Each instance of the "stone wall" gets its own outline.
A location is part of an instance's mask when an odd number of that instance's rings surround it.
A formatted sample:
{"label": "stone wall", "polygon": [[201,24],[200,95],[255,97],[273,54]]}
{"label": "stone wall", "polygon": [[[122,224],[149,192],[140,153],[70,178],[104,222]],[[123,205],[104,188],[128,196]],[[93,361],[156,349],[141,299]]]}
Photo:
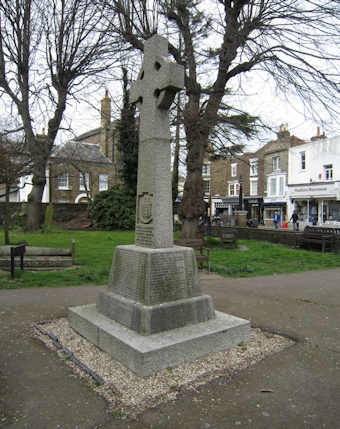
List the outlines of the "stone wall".
{"label": "stone wall", "polygon": [[[54,210],[54,220],[57,222],[67,222],[75,218],[79,215],[87,212],[88,206],[87,204],[53,204]],[[10,213],[12,217],[16,212],[20,212],[25,210],[27,203],[10,203]],[[4,224],[3,223],[4,207],[5,203],[0,202],[0,225]],[[42,204],[43,208],[44,213],[48,204]]]}

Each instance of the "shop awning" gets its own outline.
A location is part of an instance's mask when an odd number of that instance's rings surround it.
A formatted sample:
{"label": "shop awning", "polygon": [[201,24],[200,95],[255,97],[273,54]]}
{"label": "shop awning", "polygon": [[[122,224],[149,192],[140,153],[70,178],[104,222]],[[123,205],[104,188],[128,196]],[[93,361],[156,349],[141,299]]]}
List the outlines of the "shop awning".
{"label": "shop awning", "polygon": [[286,206],[287,203],[285,202],[269,202],[267,203],[263,203],[263,206],[266,207],[282,207]]}

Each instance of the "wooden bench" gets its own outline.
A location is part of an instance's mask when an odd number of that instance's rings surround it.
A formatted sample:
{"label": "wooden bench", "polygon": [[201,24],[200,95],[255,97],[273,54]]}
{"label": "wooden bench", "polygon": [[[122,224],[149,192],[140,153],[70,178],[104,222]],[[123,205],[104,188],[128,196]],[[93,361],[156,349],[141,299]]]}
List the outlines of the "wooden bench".
{"label": "wooden bench", "polygon": [[221,229],[219,235],[221,242],[223,248],[237,248],[237,236],[235,231],[230,229],[226,230],[222,228]]}
{"label": "wooden bench", "polygon": [[210,274],[210,249],[205,247],[204,246],[204,242],[203,238],[197,239],[186,239],[180,238],[176,240],[175,239],[175,244],[181,246],[190,247],[194,249],[196,258],[197,265],[198,265],[200,269],[203,269],[203,265],[206,261],[208,267],[208,271]]}
{"label": "wooden bench", "polygon": [[[25,269],[32,271],[41,271],[60,270],[68,268],[75,264],[75,241],[72,239],[70,248],[50,248],[25,246]],[[10,265],[12,248],[14,246],[0,246],[0,269],[8,270]]]}
{"label": "wooden bench", "polygon": [[208,266],[208,271],[210,274],[210,249],[208,248],[203,247],[203,245],[200,246],[193,249],[197,251],[200,253],[196,253],[196,257],[197,265],[201,268],[199,269],[203,269],[203,264],[206,262]]}
{"label": "wooden bench", "polygon": [[317,227],[306,226],[301,236],[298,238],[299,242],[298,244],[303,245],[307,244],[310,249],[313,244],[320,246],[323,254],[327,250],[325,249],[334,250],[335,248],[335,235],[331,228]]}

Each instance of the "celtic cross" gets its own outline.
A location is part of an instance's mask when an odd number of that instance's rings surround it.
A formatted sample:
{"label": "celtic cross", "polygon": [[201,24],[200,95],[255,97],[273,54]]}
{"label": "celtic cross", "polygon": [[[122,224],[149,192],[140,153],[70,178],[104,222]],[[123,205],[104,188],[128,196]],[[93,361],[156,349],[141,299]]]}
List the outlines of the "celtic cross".
{"label": "celtic cross", "polygon": [[136,236],[136,244],[143,247],[160,248],[172,247],[173,242],[171,180],[170,162],[171,160],[169,123],[168,112],[176,94],[184,85],[184,73],[183,66],[168,61],[168,41],[160,36],[154,35],[144,43],[144,60],[138,78],[132,85],[130,91],[130,102],[136,102],[140,112],[139,151],[137,197]]}

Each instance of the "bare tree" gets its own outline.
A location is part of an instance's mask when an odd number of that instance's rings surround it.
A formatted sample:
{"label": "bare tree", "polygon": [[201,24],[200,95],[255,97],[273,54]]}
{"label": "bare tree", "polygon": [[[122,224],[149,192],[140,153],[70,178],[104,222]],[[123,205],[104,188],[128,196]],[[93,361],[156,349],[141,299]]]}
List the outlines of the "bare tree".
{"label": "bare tree", "polygon": [[[177,62],[185,66],[185,79],[186,101],[183,118],[187,142],[187,174],[182,205],[183,237],[195,237],[199,218],[203,210],[202,164],[210,142],[223,135],[222,144],[234,140],[233,135],[235,131],[249,137],[253,135],[257,119],[235,108],[233,94],[235,89],[247,91],[247,77],[250,72],[262,72],[289,98],[291,94],[298,95],[310,113],[318,113],[322,110],[334,115],[337,111],[339,92],[339,31],[340,1],[301,0],[212,0],[208,3],[197,0],[162,0],[151,2],[144,0],[109,0],[106,5],[112,12],[110,27],[113,34],[119,34],[127,45],[142,52],[144,40],[156,32],[166,35],[170,39],[169,52]],[[178,32],[183,42],[183,55],[178,45]]]}
{"label": "bare tree", "polygon": [[18,192],[18,182],[20,177],[30,174],[31,168],[31,163],[29,155],[25,152],[25,142],[21,140],[14,141],[9,139],[4,134],[0,134],[0,198],[4,198],[5,202],[4,207],[4,217],[3,221],[4,229],[4,241],[6,245],[10,243],[9,235],[10,221],[9,201],[10,203],[10,194]]}
{"label": "bare tree", "polygon": [[[42,221],[41,199],[46,181],[45,168],[63,119],[68,101],[76,96],[79,91],[87,85],[95,75],[97,80],[100,73],[112,66],[112,53],[115,48],[114,38],[108,39],[103,23],[103,8],[89,0],[2,0],[0,4],[0,94],[7,99],[19,116],[24,130],[27,147],[33,162],[33,187],[28,199],[27,222],[27,229],[38,229]],[[41,131],[41,124],[47,124],[47,138],[42,140],[37,139],[38,127]]]}

